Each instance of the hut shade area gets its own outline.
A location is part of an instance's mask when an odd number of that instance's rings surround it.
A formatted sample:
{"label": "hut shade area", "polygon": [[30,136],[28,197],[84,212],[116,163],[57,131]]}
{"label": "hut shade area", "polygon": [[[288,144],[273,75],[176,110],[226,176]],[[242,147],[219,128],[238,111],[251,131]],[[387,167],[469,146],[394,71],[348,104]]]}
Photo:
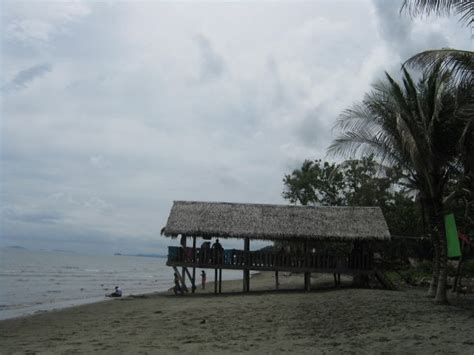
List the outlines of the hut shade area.
{"label": "hut shade area", "polygon": [[380,208],[376,207],[318,207],[282,205],[208,202],[175,201],[172,208],[163,235],[174,237],[179,235],[190,236],[230,238],[244,238],[266,240],[312,239],[323,239],[347,241],[364,239],[379,240],[389,240],[390,236],[388,228]]}

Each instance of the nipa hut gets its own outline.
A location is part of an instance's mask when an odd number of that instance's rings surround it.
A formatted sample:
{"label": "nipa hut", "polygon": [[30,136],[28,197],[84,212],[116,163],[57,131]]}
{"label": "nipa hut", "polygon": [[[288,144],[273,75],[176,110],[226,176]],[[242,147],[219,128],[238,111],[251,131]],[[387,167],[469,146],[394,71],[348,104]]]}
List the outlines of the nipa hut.
{"label": "nipa hut", "polygon": [[[186,284],[186,275],[190,279],[193,291],[195,287],[195,268],[210,268],[215,270],[215,292],[221,292],[222,269],[243,269],[244,282],[243,289],[249,292],[249,270],[275,271],[278,286],[278,271],[304,272],[305,278],[305,289],[310,290],[310,276],[312,272],[333,273],[338,284],[336,276],[342,273],[355,274],[374,274],[382,284],[387,283],[382,274],[375,269],[371,247],[374,241],[390,241],[390,233],[380,208],[376,207],[326,207],[209,202],[174,201],[167,223],[161,233],[168,237],[181,237],[181,247],[169,247],[169,252],[167,265],[173,267],[180,278],[183,288],[187,289]],[[213,238],[231,239],[242,239],[244,243],[242,250],[233,249],[225,250],[217,243],[211,248],[208,240]],[[270,250],[250,251],[250,240],[266,240],[273,241],[280,247]],[[336,252],[330,247],[341,243],[349,246],[344,253]],[[205,241],[200,248],[196,248],[197,238],[201,238]],[[192,247],[188,247],[187,238],[192,239]],[[178,272],[177,267],[182,267],[182,273]]]}

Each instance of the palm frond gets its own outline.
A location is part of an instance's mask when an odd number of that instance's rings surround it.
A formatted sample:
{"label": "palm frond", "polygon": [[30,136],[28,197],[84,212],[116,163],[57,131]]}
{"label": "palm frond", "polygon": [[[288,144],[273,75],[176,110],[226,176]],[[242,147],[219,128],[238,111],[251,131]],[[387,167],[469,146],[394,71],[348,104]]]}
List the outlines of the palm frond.
{"label": "palm frond", "polygon": [[465,82],[472,85],[473,81],[474,65],[474,52],[470,51],[452,49],[446,48],[447,49],[433,50],[428,50],[417,54],[408,59],[403,65],[403,67],[409,66],[415,68],[425,70],[432,70],[438,65],[440,65],[440,69],[444,72],[451,72],[455,79],[456,79],[460,82]]}
{"label": "palm frond", "polygon": [[474,16],[474,3],[470,0],[404,0],[400,12],[407,12],[410,16],[414,17],[426,15],[428,16],[432,14],[440,16],[449,15],[459,15],[460,17],[459,21],[466,25],[472,24]]}

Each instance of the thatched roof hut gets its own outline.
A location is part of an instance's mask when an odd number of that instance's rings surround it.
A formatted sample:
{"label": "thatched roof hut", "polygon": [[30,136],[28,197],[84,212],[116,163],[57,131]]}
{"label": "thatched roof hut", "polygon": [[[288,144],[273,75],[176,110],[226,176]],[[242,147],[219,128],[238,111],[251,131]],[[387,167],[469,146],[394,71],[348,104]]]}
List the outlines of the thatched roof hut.
{"label": "thatched roof hut", "polygon": [[180,235],[187,236],[233,238],[243,238],[267,240],[312,239],[351,240],[367,239],[380,240],[390,240],[390,234],[380,207],[323,207],[259,204],[226,203],[218,202],[203,202],[175,201],[172,208],[166,225],[162,232],[165,236],[174,237]]}

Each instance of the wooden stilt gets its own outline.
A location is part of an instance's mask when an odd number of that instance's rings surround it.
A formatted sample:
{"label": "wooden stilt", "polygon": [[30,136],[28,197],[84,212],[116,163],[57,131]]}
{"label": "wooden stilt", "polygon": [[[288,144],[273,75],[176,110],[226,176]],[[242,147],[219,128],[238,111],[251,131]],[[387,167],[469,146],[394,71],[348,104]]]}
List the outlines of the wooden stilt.
{"label": "wooden stilt", "polygon": [[[182,236],[181,239],[181,244],[183,251],[183,258],[185,261],[187,256],[186,253],[186,240],[187,240],[186,236]],[[185,284],[186,278],[185,269],[186,268],[182,267],[182,279],[184,284]]]}
{"label": "wooden stilt", "polygon": [[184,280],[181,276],[179,272],[177,267],[175,266],[173,266],[173,269],[176,275],[177,275],[179,280],[181,284],[182,289],[186,292],[188,292],[188,290]]}
{"label": "wooden stilt", "polygon": [[[250,242],[249,238],[245,238],[244,241],[244,258],[246,267],[248,267],[250,262],[249,248]],[[250,291],[249,286],[249,270],[250,269],[246,268],[243,273],[243,284],[244,282],[243,288],[243,292],[248,292]]]}
{"label": "wooden stilt", "polygon": [[[310,289],[310,274],[309,272],[305,272],[304,275],[304,287],[305,291],[309,291]],[[308,247],[308,240],[306,240],[304,241],[303,252],[304,255],[303,266],[306,267],[308,262],[306,255],[307,257]]]}
{"label": "wooden stilt", "polygon": [[219,269],[219,293],[222,293],[222,269]]}
{"label": "wooden stilt", "polygon": [[244,269],[244,292],[249,292],[250,290],[250,272],[247,268],[245,271]]}
{"label": "wooden stilt", "polygon": [[311,289],[311,273],[309,272],[305,272],[304,276],[305,280],[305,291],[310,291]]}
{"label": "wooden stilt", "polygon": [[[192,281],[193,279],[192,288],[192,293],[194,293],[196,289],[196,269],[194,265],[193,267],[192,274]],[[196,236],[193,236],[193,264],[195,265],[196,263]]]}
{"label": "wooden stilt", "polygon": [[187,267],[184,268],[184,269],[190,280],[191,284],[191,289],[193,293],[196,288],[196,287],[195,283],[196,285],[195,278],[193,277],[191,277],[191,275]]}
{"label": "wooden stilt", "polygon": [[275,271],[275,284],[277,291],[279,288],[279,275],[278,271]]}
{"label": "wooden stilt", "polygon": [[217,268],[213,270],[215,270],[214,281],[215,279],[214,284],[214,293],[216,293],[217,295],[218,289],[218,270]]}

